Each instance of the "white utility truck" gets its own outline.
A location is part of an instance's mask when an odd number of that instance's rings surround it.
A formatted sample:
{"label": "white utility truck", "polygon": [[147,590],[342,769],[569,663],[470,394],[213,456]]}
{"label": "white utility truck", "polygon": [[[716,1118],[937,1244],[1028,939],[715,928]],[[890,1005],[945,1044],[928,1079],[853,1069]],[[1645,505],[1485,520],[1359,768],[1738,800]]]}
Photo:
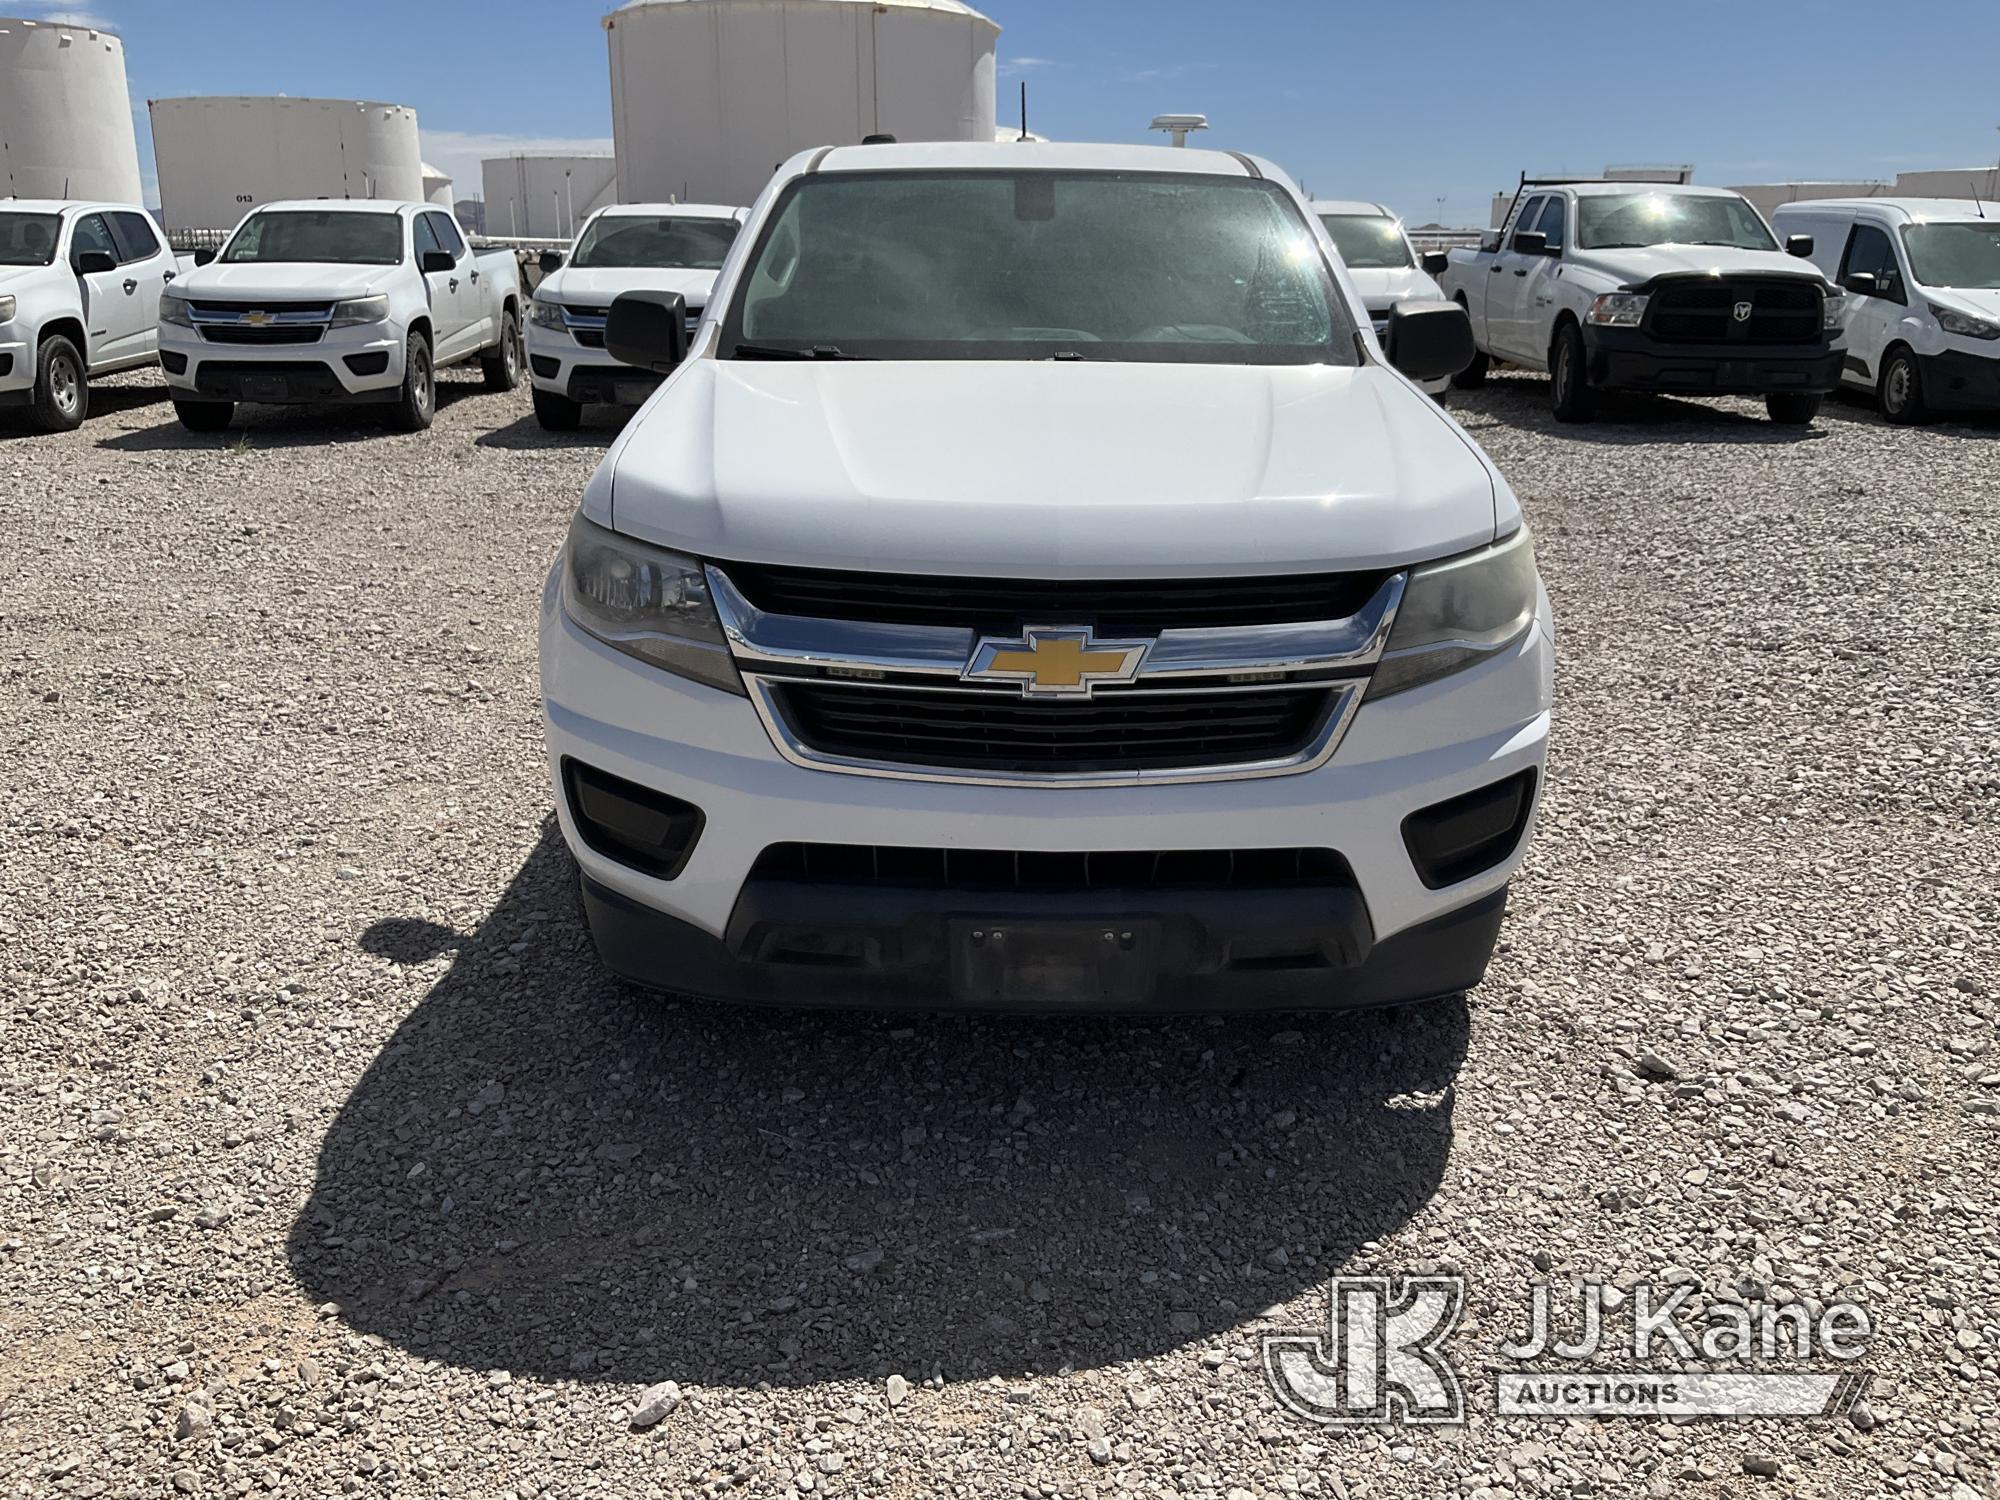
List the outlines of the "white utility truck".
{"label": "white utility truck", "polygon": [[26,405],[33,423],[47,431],[75,429],[89,413],[89,377],[155,362],[158,312],[163,288],[179,274],[178,264],[151,218],[136,205],[50,200],[0,199],[0,406]]}
{"label": "white utility truck", "polygon": [[1632,391],[1681,396],[1761,395],[1774,422],[1808,424],[1840,376],[1841,293],[1810,263],[1811,239],[1795,236],[1783,250],[1752,204],[1727,189],[1624,181],[1524,178],[1500,229],[1485,236],[1479,249],[1453,250],[1440,280],[1445,293],[1467,308],[1481,355],[1456,381],[1476,385],[1494,360],[1549,373],[1553,413],[1559,421],[1589,421],[1602,391]]}
{"label": "white utility truck", "polygon": [[1778,207],[1773,216],[1779,230],[1812,238],[1816,265],[1847,291],[1843,384],[1873,394],[1885,419],[1898,424],[1916,424],[1941,411],[2000,410],[2000,205],[1970,200],[1864,198],[1803,201]]}
{"label": "white utility truck", "polygon": [[527,342],[535,412],[544,429],[575,430],[587,403],[639,404],[659,381],[658,374],[619,363],[605,350],[603,332],[610,302],[623,292],[648,289],[680,293],[686,303],[690,330],[699,322],[715,279],[740,229],[745,209],[703,204],[629,204],[603,208],[586,221],[566,262],[540,282],[531,303]]}
{"label": "white utility truck", "polygon": [[[1369,201],[1313,200],[1312,209],[1337,250],[1353,284],[1359,292],[1378,337],[1385,335],[1391,310],[1397,301],[1439,299],[1443,293],[1434,277],[1445,269],[1448,257],[1437,251],[1419,255],[1399,219],[1384,205]],[[1449,382],[1442,380],[1425,384],[1430,393],[1441,398]]]}
{"label": "white utility truck", "polygon": [[1266,161],[1195,149],[1011,142],[880,144],[813,149],[782,165],[752,210],[691,345],[681,296],[641,290],[612,301],[605,338],[615,358],[667,375],[595,471],[543,597],[541,663],[549,772],[598,950],[615,972],[682,992],[776,1002],[1156,1010],[1387,1004],[1461,992],[1482,977],[1537,804],[1552,699],[1552,621],[1519,504],[1495,466],[1416,382],[1450,375],[1474,354],[1464,311],[1446,301],[1400,303],[1381,337],[1297,188]]}
{"label": "white utility truck", "polygon": [[226,427],[238,402],[298,404],[381,403],[393,425],[409,432],[430,426],[435,412],[435,370],[468,359],[480,360],[488,389],[507,390],[518,386],[522,361],[522,292],[512,251],[473,252],[451,212],[428,204],[354,200],[278,202],[256,209],[238,225],[216,258],[179,279],[160,303],[160,359],[177,413],[191,431],[214,431]]}

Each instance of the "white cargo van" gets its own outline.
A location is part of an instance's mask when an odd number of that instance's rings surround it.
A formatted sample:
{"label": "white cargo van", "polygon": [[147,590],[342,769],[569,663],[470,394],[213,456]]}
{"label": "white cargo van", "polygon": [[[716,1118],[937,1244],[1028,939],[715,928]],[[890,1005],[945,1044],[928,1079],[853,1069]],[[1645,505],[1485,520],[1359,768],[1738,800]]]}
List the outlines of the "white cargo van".
{"label": "white cargo van", "polygon": [[1773,217],[1780,234],[1812,236],[1816,265],[1847,291],[1842,386],[1872,392],[1883,415],[1892,423],[1916,423],[1938,410],[2000,409],[2000,206],[1970,200],[1873,198],[1808,201],[1778,207]]}

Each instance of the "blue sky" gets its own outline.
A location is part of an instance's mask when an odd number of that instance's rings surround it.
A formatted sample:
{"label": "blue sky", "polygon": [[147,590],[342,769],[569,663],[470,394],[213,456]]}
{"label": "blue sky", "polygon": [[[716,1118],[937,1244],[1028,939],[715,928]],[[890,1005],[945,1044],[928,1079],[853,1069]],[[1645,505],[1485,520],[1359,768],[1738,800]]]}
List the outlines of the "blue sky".
{"label": "blue sky", "polygon": [[[1634,4],[1292,0],[991,0],[982,7],[1001,25],[1001,118],[1013,119],[1019,81],[1029,82],[1031,127],[1059,139],[1143,140],[1154,113],[1204,111],[1213,125],[1204,142],[1273,157],[1317,195],[1381,198],[1414,222],[1443,214],[1449,223],[1484,223],[1488,196],[1520,171],[1595,170],[1608,163],[1694,162],[1698,181],[1724,183],[1810,177],[1891,177],[1899,168],[1990,165],[2000,153],[2000,100],[1977,56],[1998,15],[1991,1],[1915,0],[1887,9],[1858,0],[1687,0]],[[143,100],[195,92],[367,97],[416,106],[428,156],[476,193],[478,158],[515,149],[609,149],[610,122],[603,0],[0,0],[4,12],[96,18],[125,36],[145,170],[152,171]]]}

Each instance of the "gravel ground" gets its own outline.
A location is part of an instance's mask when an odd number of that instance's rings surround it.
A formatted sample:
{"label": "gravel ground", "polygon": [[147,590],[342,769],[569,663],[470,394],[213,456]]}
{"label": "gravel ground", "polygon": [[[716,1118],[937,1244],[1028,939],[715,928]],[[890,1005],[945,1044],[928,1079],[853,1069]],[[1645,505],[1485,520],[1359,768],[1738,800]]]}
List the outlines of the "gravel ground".
{"label": "gravel ground", "polygon": [[[104,389],[84,431],[48,438],[0,424],[0,743],[6,759],[0,893],[0,1492],[12,1495],[499,1495],[1248,1496],[1989,1495],[2000,1485],[2000,1226],[1995,1213],[2000,497],[1993,428],[1892,429],[1847,406],[1805,432],[1772,427],[1745,405],[1640,404],[1592,428],[1552,430],[1541,380],[1502,378],[1454,403],[1524,496],[1560,619],[1559,716],[1546,812],[1489,980],[1470,1000],[1402,1014],[1169,1023],[766,1014],[652,1000],[605,979],[587,947],[540,763],[533,624],[541,576],[610,427],[547,440],[525,401],[458,379],[429,435],[394,437],[342,415],[261,413],[221,439],[185,436],[147,378]],[[1533,1282],[1693,1280],[1707,1299],[1856,1297],[1877,1320],[1867,1407],[1852,1420],[1733,1424],[1501,1420],[1490,1414],[1492,1343],[1521,1327]],[[1276,1405],[1256,1366],[1260,1334],[1322,1324],[1330,1273],[1444,1270],[1471,1278],[1459,1348],[1475,1414],[1448,1430],[1310,1428]]]}

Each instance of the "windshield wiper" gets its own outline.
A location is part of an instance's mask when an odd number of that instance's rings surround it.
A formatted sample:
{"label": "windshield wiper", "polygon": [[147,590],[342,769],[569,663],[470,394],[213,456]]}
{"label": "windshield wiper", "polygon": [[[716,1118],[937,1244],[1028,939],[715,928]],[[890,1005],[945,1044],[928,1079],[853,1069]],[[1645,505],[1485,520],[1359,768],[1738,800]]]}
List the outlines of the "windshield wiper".
{"label": "windshield wiper", "polygon": [[732,357],[748,359],[807,359],[862,360],[872,357],[845,353],[836,346],[827,344],[813,345],[806,348],[739,343],[732,348]]}

